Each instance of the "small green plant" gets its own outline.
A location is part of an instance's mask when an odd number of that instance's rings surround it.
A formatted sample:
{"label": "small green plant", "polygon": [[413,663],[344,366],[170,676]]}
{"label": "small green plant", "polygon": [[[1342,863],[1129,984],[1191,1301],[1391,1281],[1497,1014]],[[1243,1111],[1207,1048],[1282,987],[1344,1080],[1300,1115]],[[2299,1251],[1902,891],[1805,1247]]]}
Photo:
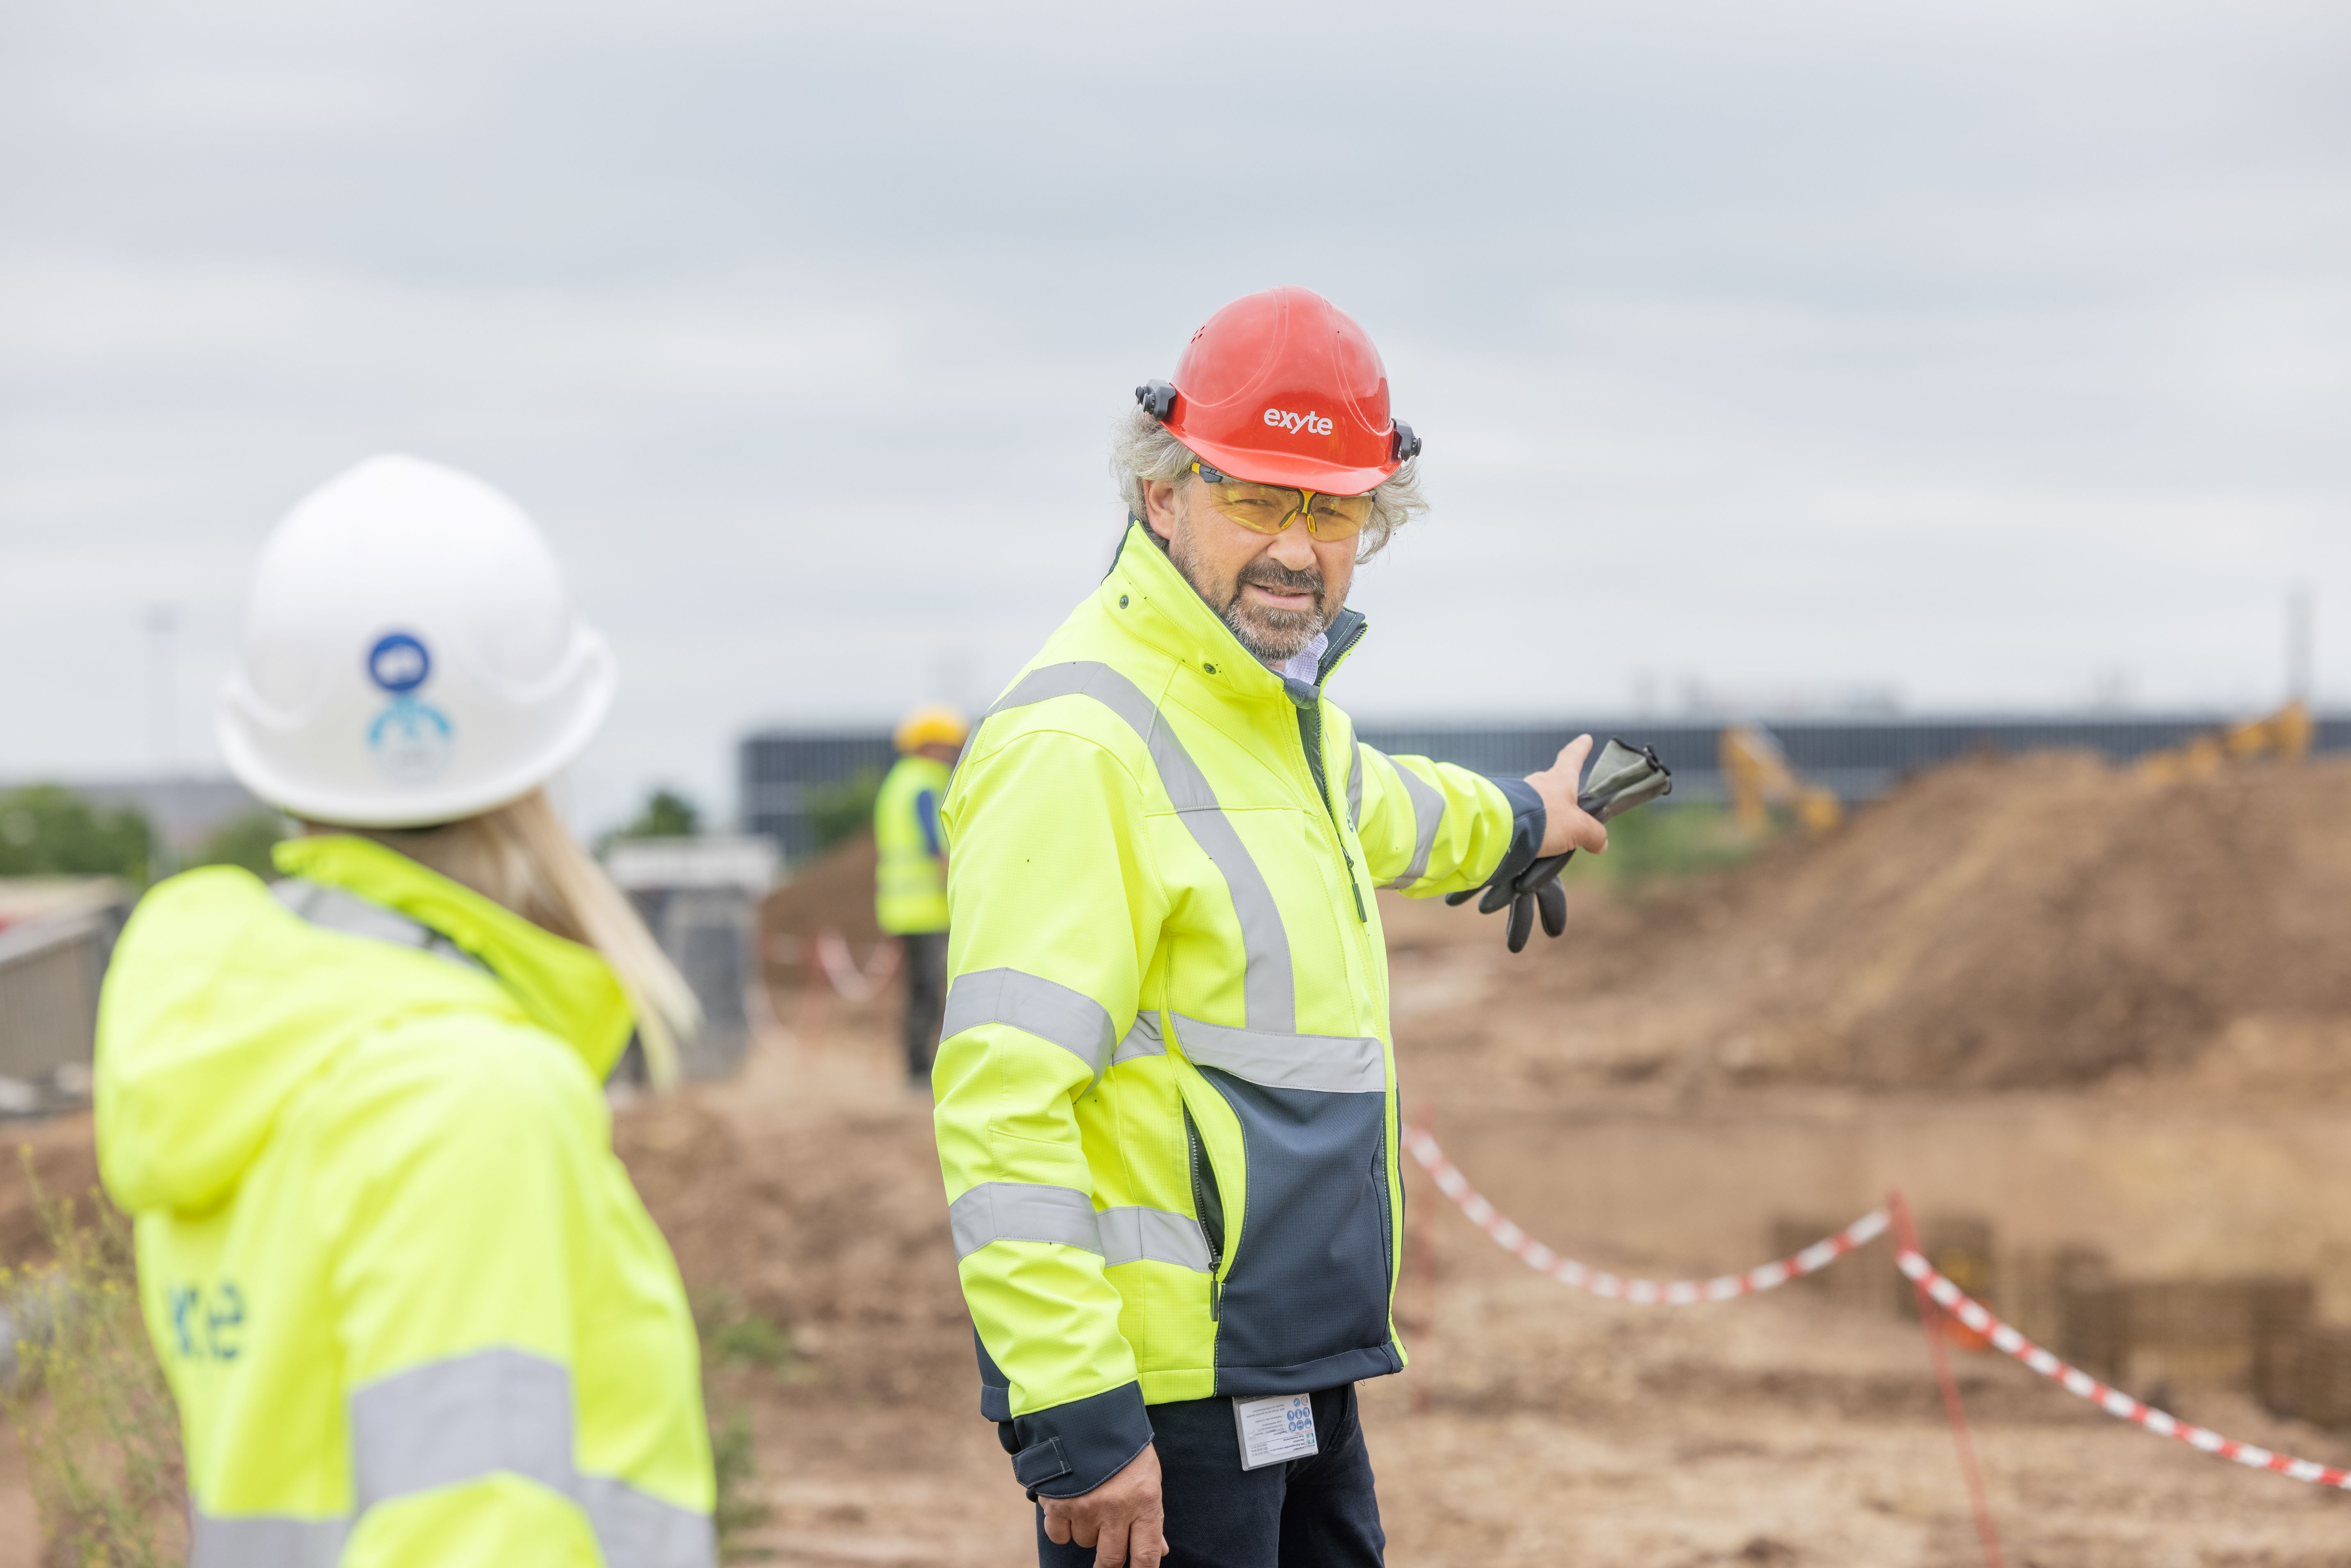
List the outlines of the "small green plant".
{"label": "small green plant", "polygon": [[657,789],[649,795],[643,809],[633,821],[607,833],[600,841],[600,850],[620,841],[650,839],[692,838],[700,834],[700,809],[683,795],[666,789]]}
{"label": "small green plant", "polygon": [[756,1477],[755,1444],[747,1413],[737,1406],[712,1416],[712,1453],[716,1482],[714,1524],[721,1563],[757,1562],[773,1558],[773,1551],[748,1543],[743,1537],[770,1521],[774,1510],[750,1490]]}
{"label": "small green plant", "polygon": [[722,1562],[750,1562],[772,1558],[773,1552],[748,1543],[744,1537],[772,1519],[773,1508],[757,1496],[755,1440],[747,1409],[725,1398],[717,1385],[719,1374],[785,1375],[797,1357],[788,1330],[750,1308],[737,1292],[718,1289],[698,1293],[693,1304],[702,1349],[705,1402],[710,1427],[716,1493],[714,1520]]}
{"label": "small green plant", "polygon": [[26,1149],[24,1166],[54,1261],[39,1269],[0,1271],[0,1306],[5,1312],[14,1354],[0,1350],[0,1406],[25,1442],[32,1489],[48,1549],[43,1563],[60,1568],[162,1568],[183,1561],[186,1492],[175,1406],[146,1332],[138,1300],[129,1223],[93,1193],[87,1224],[69,1201],[53,1199],[39,1186]]}

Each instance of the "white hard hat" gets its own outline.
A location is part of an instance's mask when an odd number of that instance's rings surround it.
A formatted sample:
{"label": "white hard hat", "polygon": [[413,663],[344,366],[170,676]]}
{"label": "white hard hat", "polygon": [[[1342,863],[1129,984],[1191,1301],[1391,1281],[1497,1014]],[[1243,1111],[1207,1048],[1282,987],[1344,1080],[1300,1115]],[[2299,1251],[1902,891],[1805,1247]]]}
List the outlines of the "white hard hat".
{"label": "white hard hat", "polygon": [[304,819],[354,827],[408,827],[461,820],[517,799],[554,776],[582,749],[606,716],[616,686],[615,661],[604,639],[576,619],[557,563],[534,522],[510,499],[471,476],[402,455],[367,459],[300,501],[265,544],[250,585],[240,661],[221,695],[216,730],[232,772],[258,797]]}

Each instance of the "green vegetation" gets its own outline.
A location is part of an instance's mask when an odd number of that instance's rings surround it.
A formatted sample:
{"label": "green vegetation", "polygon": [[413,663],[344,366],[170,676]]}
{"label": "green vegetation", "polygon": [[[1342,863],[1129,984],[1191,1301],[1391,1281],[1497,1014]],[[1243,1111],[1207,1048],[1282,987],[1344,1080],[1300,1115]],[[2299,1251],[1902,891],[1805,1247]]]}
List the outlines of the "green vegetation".
{"label": "green vegetation", "polygon": [[287,821],[281,813],[268,808],[255,808],[227,821],[215,830],[180,870],[206,865],[236,865],[268,880],[277,875],[270,852],[287,835]]}
{"label": "green vegetation", "polygon": [[601,851],[620,841],[695,837],[701,831],[700,809],[684,796],[666,789],[658,789],[650,794],[635,820],[604,835],[598,846]]}
{"label": "green vegetation", "polygon": [[24,1166],[55,1261],[45,1269],[0,1273],[0,1300],[16,1329],[13,1374],[0,1359],[0,1408],[23,1437],[33,1492],[47,1549],[43,1563],[89,1568],[158,1568],[179,1563],[184,1544],[184,1482],[176,1413],[139,1309],[129,1223],[93,1193],[90,1223],[82,1223],[72,1203],[50,1198],[39,1186],[27,1149]]}
{"label": "green vegetation", "polygon": [[158,846],[147,817],[134,805],[102,810],[71,789],[57,785],[35,785],[0,793],[0,876],[115,875],[141,887],[148,881]]}
{"label": "green vegetation", "polygon": [[696,1292],[694,1306],[703,1354],[705,1406],[710,1427],[716,1491],[714,1519],[722,1563],[758,1561],[773,1554],[746,1543],[744,1534],[768,1521],[774,1511],[751,1490],[756,1476],[754,1438],[746,1407],[723,1398],[715,1375],[722,1373],[789,1378],[796,1370],[796,1354],[788,1330],[750,1308],[734,1291],[718,1290]]}
{"label": "green vegetation", "polygon": [[1765,841],[1747,838],[1737,826],[1729,807],[1707,802],[1637,809],[1610,823],[1610,848],[1604,856],[1576,856],[1562,874],[1564,880],[1592,882],[1625,890],[1655,879],[1685,876],[1729,868],[1750,857]]}
{"label": "green vegetation", "polygon": [[820,850],[829,849],[872,827],[875,801],[884,777],[883,769],[862,768],[843,781],[810,787],[806,793],[806,816]]}

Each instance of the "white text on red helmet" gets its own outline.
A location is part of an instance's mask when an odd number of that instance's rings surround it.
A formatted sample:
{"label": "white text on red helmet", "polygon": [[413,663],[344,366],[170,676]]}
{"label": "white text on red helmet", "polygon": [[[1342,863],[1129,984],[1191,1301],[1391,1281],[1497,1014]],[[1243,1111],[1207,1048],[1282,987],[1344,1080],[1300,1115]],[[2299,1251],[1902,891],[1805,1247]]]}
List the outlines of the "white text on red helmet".
{"label": "white text on red helmet", "polygon": [[1302,414],[1269,408],[1264,411],[1263,418],[1266,424],[1287,431],[1323,434],[1332,434],[1333,427],[1332,420],[1310,410]]}

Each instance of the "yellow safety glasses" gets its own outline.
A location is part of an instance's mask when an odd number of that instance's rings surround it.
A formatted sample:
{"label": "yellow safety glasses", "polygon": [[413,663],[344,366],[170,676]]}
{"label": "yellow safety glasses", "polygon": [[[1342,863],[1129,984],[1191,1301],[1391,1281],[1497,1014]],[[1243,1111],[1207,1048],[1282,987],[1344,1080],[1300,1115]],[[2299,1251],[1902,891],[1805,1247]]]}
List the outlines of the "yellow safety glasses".
{"label": "yellow safety glasses", "polygon": [[1206,484],[1212,505],[1223,517],[1253,532],[1272,536],[1280,532],[1295,518],[1303,517],[1309,535],[1319,541],[1337,541],[1355,538],[1371,520],[1374,503],[1372,493],[1342,497],[1298,488],[1266,486],[1231,478],[1196,460],[1188,466]]}

